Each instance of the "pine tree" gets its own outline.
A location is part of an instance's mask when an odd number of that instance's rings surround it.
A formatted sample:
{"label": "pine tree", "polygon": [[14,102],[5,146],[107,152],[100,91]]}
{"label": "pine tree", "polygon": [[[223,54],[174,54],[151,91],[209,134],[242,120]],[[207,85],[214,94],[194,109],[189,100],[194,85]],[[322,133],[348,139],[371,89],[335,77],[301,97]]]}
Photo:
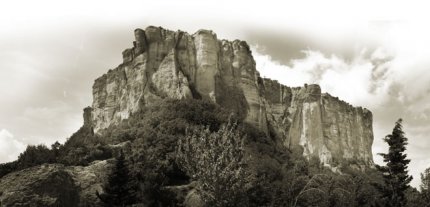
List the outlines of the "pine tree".
{"label": "pine tree", "polygon": [[97,197],[107,206],[110,207],[125,206],[133,204],[135,199],[134,198],[135,192],[131,183],[132,183],[129,177],[129,171],[126,164],[123,152],[121,151],[119,156],[116,161],[116,164],[111,173],[108,179],[108,183],[104,186],[103,193],[99,195],[99,192],[96,192]]}
{"label": "pine tree", "polygon": [[392,134],[387,135],[384,140],[389,146],[389,150],[387,154],[383,153],[378,154],[383,157],[383,159],[386,164],[385,166],[377,166],[377,168],[383,175],[385,185],[380,187],[379,191],[380,190],[386,202],[386,206],[397,207],[405,206],[406,202],[405,191],[410,187],[409,184],[412,179],[412,176],[409,176],[407,169],[410,160],[405,158],[408,156],[403,152],[405,152],[408,139],[406,138],[402,129],[402,119],[399,119],[395,124]]}

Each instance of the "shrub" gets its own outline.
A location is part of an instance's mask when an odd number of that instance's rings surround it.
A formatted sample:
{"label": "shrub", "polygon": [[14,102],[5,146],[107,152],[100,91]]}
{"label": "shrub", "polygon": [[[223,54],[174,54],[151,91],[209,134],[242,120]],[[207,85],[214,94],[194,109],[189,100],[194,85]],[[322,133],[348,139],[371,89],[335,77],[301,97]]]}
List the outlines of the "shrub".
{"label": "shrub", "polygon": [[217,132],[211,132],[209,127],[198,127],[187,132],[186,136],[179,140],[177,155],[178,162],[189,175],[198,182],[197,191],[207,206],[246,206],[247,202],[245,192],[246,177],[243,160],[244,152],[244,136],[236,129],[236,125],[230,123],[222,126]]}

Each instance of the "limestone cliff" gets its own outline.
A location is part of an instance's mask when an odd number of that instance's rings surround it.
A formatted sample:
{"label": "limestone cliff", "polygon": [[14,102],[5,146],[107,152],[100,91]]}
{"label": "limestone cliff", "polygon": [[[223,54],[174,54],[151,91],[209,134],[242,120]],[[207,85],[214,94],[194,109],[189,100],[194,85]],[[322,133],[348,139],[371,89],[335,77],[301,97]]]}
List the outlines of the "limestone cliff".
{"label": "limestone cliff", "polygon": [[246,42],[237,40],[233,41],[221,40],[212,31],[201,30],[191,35],[182,31],[173,32],[159,27],[149,26],[145,30],[135,29],[135,40],[132,48],[126,49],[123,53],[123,63],[96,80],[93,86],[93,101],[92,108],[87,110],[88,114],[86,124],[91,124],[95,132],[99,133],[103,129],[116,124],[127,118],[141,107],[158,99],[169,98],[179,99],[192,98],[201,98],[211,100],[224,107],[237,113],[248,122],[276,138],[278,142],[291,149],[296,148],[302,149],[305,156],[317,156],[325,164],[335,166],[340,162],[355,162],[361,166],[369,166],[373,164],[371,149],[373,138],[371,112],[360,107],[354,107],[327,94],[322,94],[319,85],[307,85],[295,88],[282,85],[275,81],[261,78],[258,72],[250,49]]}
{"label": "limestone cliff", "polygon": [[317,85],[305,85],[304,87],[292,88],[281,85],[275,81],[269,80],[264,80],[267,117],[267,121],[277,137],[290,149],[299,146],[303,146],[303,155],[307,157],[316,156],[325,164],[333,166],[337,166],[341,163],[354,163],[360,166],[373,166],[373,161],[371,148],[373,141],[372,114],[369,110],[359,107],[354,107],[347,103],[326,93],[321,93],[321,88]]}

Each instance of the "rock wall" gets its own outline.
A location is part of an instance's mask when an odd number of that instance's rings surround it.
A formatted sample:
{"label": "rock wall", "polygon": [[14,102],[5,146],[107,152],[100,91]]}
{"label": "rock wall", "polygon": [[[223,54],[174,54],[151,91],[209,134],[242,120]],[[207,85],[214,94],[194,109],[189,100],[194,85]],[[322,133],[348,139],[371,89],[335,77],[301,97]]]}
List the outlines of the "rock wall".
{"label": "rock wall", "polygon": [[356,162],[361,165],[368,166],[373,164],[371,149],[373,138],[371,112],[366,109],[354,107],[327,94],[322,94],[319,85],[309,85],[294,88],[282,85],[275,81],[261,78],[258,72],[250,49],[246,42],[237,40],[233,41],[219,40],[213,31],[200,30],[192,35],[181,31],[175,32],[151,26],[144,30],[135,29],[135,40],[132,47],[123,51],[123,63],[96,80],[93,86],[93,102],[90,115],[92,127],[96,133],[127,118],[141,107],[158,99],[169,98],[179,99],[192,98],[201,98],[211,100],[224,107],[236,112],[248,122],[275,137],[279,143],[291,149],[296,148],[302,149],[305,157],[318,156],[323,163],[333,166],[345,161]]}
{"label": "rock wall", "polygon": [[324,164],[332,166],[338,166],[343,163],[349,164],[353,163],[359,166],[373,166],[373,160],[371,148],[373,143],[372,114],[369,110],[361,107],[354,107],[347,103],[326,93],[321,93],[321,88],[317,85],[307,85],[297,88],[291,88],[281,85],[275,81],[265,80],[266,92],[266,104],[268,120],[269,125],[276,137],[283,142],[284,145],[291,149],[300,146],[305,157],[309,157],[314,156],[319,158]]}

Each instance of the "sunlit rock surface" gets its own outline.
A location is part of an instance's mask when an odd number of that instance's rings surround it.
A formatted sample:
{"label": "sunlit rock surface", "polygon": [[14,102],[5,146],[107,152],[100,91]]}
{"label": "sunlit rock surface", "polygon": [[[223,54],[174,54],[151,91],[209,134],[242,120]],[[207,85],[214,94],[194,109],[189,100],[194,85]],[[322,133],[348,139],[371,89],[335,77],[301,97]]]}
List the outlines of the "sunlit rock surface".
{"label": "sunlit rock surface", "polygon": [[219,40],[214,32],[207,30],[200,30],[191,35],[182,31],[173,32],[159,27],[150,26],[144,30],[135,29],[135,40],[132,48],[126,49],[123,53],[123,63],[97,79],[93,86],[93,102],[91,112],[91,125],[96,133],[127,118],[141,107],[156,100],[166,98],[182,99],[191,98],[200,98],[214,101],[222,106],[235,112],[246,121],[275,137],[279,143],[291,149],[300,148],[306,157],[317,156],[325,165],[336,166],[342,163],[354,163],[360,166],[369,166],[373,164],[371,149],[373,138],[371,112],[360,107],[354,107],[328,94],[321,93],[319,85],[306,85],[302,87],[289,87],[272,80],[261,78],[258,72],[250,49],[246,42],[237,40]]}

